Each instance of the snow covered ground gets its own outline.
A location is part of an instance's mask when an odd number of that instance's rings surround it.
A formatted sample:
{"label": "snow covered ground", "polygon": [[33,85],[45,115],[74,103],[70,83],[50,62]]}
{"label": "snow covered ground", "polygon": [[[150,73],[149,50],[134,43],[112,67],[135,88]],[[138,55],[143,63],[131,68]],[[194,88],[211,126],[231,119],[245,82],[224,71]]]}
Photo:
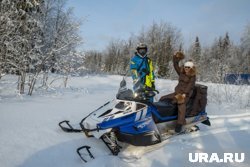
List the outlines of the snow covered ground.
{"label": "snow covered ground", "polygon": [[[114,97],[118,89],[121,76],[98,76],[72,77],[67,88],[62,88],[63,82],[59,80],[50,88],[46,91],[42,89],[36,90],[33,96],[19,95],[15,94],[16,80],[15,76],[6,76],[0,80],[0,167],[78,167],[85,166],[92,167],[96,166],[101,167],[164,167],[169,166],[173,167],[186,166],[233,166],[246,167],[250,166],[250,145],[249,141],[250,135],[250,86],[223,85],[208,83],[202,83],[208,86],[208,101],[207,111],[209,115],[212,126],[208,127],[201,125],[201,130],[191,134],[181,135],[167,141],[167,144],[155,151],[146,154],[139,159],[130,160],[130,161],[109,155],[109,152],[104,144],[92,138],[86,138],[82,133],[76,133],[70,134],[62,132],[58,126],[58,122],[66,119],[77,124],[86,115]],[[215,162],[209,163],[189,162],[189,153],[206,153],[210,156],[213,153],[217,153],[219,158],[223,158],[223,153],[245,153],[244,162],[222,163]],[[80,160],[75,150],[82,145],[89,145],[94,148],[99,148],[93,150],[96,159],[90,161],[86,164]],[[161,94],[156,97],[157,100],[161,95],[171,93],[176,85],[176,81],[158,79],[156,85]]]}

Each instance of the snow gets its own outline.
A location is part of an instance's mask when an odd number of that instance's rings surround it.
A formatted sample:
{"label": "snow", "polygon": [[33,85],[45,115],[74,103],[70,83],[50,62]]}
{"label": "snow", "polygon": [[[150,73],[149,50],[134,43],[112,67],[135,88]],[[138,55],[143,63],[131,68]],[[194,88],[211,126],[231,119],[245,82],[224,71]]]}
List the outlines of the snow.
{"label": "snow", "polygon": [[[77,125],[84,116],[106,102],[114,98],[122,78],[121,76],[97,76],[71,77],[67,88],[62,87],[63,81],[59,80],[52,85],[47,91],[43,89],[37,89],[32,96],[22,95],[17,95],[15,90],[16,86],[16,77],[8,75],[0,79],[0,166],[7,167],[43,167],[47,166],[60,167],[79,167],[83,166],[92,167],[96,166],[101,167],[137,167],[141,166],[146,167],[152,166],[157,167],[169,166],[173,167],[186,166],[234,166],[245,167],[250,166],[250,146],[249,142],[250,134],[250,91],[249,86],[224,85],[209,83],[201,83],[208,86],[208,102],[207,111],[209,115],[212,126],[208,127],[204,125],[200,125],[201,130],[190,134],[180,135],[168,140],[166,144],[157,150],[147,153],[138,159],[125,159],[115,156],[110,155],[108,150],[102,142],[92,138],[87,138],[81,133],[64,133],[58,126],[59,122],[66,119]],[[216,153],[220,156],[224,153],[245,153],[245,160],[241,163],[200,163],[198,162],[192,163],[188,161],[189,153]],[[82,162],[76,153],[75,149],[83,145],[90,145],[94,155],[97,158],[86,163]],[[158,99],[162,95],[172,92],[177,82],[168,80],[158,79],[155,86],[162,92],[155,98]],[[131,81],[127,84],[131,87]]]}

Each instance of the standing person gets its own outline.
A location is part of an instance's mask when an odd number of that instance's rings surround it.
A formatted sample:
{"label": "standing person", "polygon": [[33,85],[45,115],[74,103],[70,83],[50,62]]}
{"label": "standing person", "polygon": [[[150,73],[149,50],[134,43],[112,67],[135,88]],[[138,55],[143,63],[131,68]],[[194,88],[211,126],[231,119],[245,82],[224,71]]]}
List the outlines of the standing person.
{"label": "standing person", "polygon": [[159,100],[164,101],[164,99],[173,99],[174,102],[177,102],[178,108],[178,117],[175,129],[175,132],[181,132],[182,128],[183,125],[186,124],[185,116],[186,114],[186,105],[190,98],[193,92],[195,86],[196,78],[196,67],[195,67],[193,62],[189,61],[185,62],[183,67],[180,67],[179,64],[180,60],[184,59],[184,54],[181,52],[177,52],[173,57],[173,61],[174,67],[179,77],[177,86],[175,88],[175,92],[171,94],[164,96]]}
{"label": "standing person", "polygon": [[[132,57],[130,67],[132,74],[133,83],[134,83],[139,79],[141,83],[144,87],[145,88],[155,89],[155,82],[154,80],[155,76],[154,76],[152,60],[147,56],[147,53],[148,49],[146,44],[142,43],[141,43],[137,45],[135,55]],[[149,101],[152,101],[153,103],[153,98]]]}

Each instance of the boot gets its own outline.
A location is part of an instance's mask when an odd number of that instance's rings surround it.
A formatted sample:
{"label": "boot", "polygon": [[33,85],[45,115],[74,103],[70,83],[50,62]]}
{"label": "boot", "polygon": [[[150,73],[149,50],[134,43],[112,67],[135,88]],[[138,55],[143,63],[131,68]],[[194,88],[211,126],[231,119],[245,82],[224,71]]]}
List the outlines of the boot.
{"label": "boot", "polygon": [[175,132],[178,133],[180,133],[182,129],[182,124],[178,124],[177,122],[175,129]]}

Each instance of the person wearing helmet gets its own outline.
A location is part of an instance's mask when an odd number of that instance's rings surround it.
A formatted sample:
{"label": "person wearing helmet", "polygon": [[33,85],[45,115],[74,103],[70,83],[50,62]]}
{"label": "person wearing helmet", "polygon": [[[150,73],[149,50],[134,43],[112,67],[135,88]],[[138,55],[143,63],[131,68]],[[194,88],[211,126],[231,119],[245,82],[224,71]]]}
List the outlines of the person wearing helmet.
{"label": "person wearing helmet", "polygon": [[181,132],[182,128],[183,125],[186,124],[185,116],[186,114],[186,105],[190,98],[193,92],[195,86],[196,78],[196,68],[194,64],[191,60],[185,62],[183,67],[180,67],[179,64],[180,60],[184,59],[184,54],[181,52],[176,52],[173,57],[173,61],[174,67],[179,77],[177,86],[175,88],[175,92],[171,94],[161,97],[160,101],[164,101],[164,99],[171,99],[178,104],[178,116],[177,123],[175,128],[175,132]]}
{"label": "person wearing helmet", "polygon": [[131,60],[130,69],[132,73],[132,77],[134,84],[139,78],[140,80],[140,82],[145,86],[143,87],[147,88],[155,89],[155,82],[154,80],[155,76],[154,76],[152,60],[147,56],[147,53],[148,49],[146,44],[142,43],[141,43],[137,45],[135,55],[133,56]]}

